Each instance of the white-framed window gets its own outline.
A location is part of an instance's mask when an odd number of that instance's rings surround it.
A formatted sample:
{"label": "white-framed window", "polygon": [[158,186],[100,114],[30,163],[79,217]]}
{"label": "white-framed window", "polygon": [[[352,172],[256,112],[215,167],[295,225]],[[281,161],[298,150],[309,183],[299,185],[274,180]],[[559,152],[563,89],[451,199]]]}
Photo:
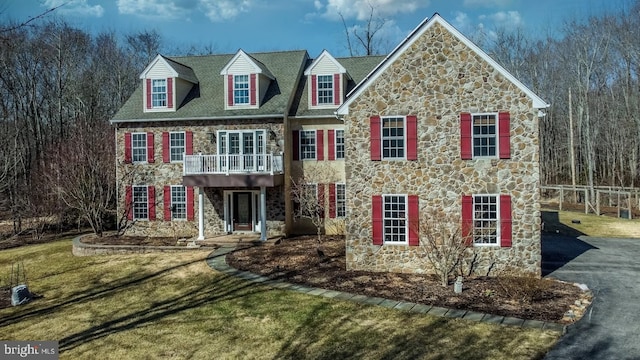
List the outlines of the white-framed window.
{"label": "white-framed window", "polygon": [[383,195],[383,238],[385,243],[406,244],[408,239],[408,216],[407,195]]}
{"label": "white-framed window", "polygon": [[234,85],[233,94],[234,98],[233,105],[244,105],[249,104],[250,100],[249,89],[249,75],[234,75]]}
{"label": "white-framed window", "polygon": [[345,149],[344,134],[344,130],[336,130],[335,133],[335,155],[336,159],[344,159],[345,157]]}
{"label": "white-framed window", "polygon": [[148,220],[149,216],[148,211],[148,186],[132,186],[132,197],[133,219],[136,220]]}
{"label": "white-framed window", "polygon": [[499,195],[482,194],[480,195],[473,195],[473,240],[475,245],[499,245]]}
{"label": "white-framed window", "polygon": [[405,130],[406,126],[405,117],[401,116],[399,117],[382,117],[381,122],[382,122],[381,126],[382,156],[383,159],[404,159],[406,156],[406,143],[405,139],[406,137]]}
{"label": "white-framed window", "polygon": [[496,113],[489,113],[487,114],[476,114],[472,115],[472,133],[473,157],[496,157],[498,148],[498,121]]}
{"label": "white-framed window", "polygon": [[155,108],[167,107],[167,88],[166,79],[153,79],[152,82],[151,97],[152,95],[152,107]]}
{"label": "white-framed window", "polygon": [[147,162],[147,133],[132,133],[132,160],[134,163]]}
{"label": "white-framed window", "polygon": [[170,132],[169,137],[170,159],[171,162],[183,162],[183,157],[185,150],[185,132]]}
{"label": "white-framed window", "polygon": [[171,187],[171,216],[172,220],[183,220],[187,218],[186,209],[186,190],[184,186],[176,185]]}
{"label": "white-framed window", "polygon": [[336,205],[335,203],[336,209],[336,217],[346,217],[346,184],[342,183],[337,183],[335,188],[336,194],[335,193]]}
{"label": "white-framed window", "polygon": [[317,103],[321,105],[334,105],[334,92],[333,75],[317,75],[317,96],[318,100]]}
{"label": "white-framed window", "polygon": [[316,159],[316,130],[302,130],[299,132],[300,158],[302,160],[309,159],[313,160]]}

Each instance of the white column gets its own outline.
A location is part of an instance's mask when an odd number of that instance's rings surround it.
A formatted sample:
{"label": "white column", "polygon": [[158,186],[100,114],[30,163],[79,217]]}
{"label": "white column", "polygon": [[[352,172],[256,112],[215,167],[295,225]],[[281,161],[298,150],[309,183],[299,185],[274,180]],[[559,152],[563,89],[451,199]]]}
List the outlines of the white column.
{"label": "white column", "polygon": [[204,191],[203,187],[199,186],[198,201],[198,222],[199,234],[197,240],[204,240]]}
{"label": "white column", "polygon": [[260,214],[261,232],[261,236],[260,240],[262,241],[266,241],[267,239],[266,210],[266,189],[263,185],[261,188],[260,186]]}

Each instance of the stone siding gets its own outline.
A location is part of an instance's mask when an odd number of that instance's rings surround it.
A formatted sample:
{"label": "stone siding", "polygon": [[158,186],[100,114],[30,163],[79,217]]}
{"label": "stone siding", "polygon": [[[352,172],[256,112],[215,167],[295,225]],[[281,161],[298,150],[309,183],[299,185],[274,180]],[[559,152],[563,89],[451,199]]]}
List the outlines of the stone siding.
{"label": "stone siding", "polygon": [[[267,142],[267,153],[281,154],[284,150],[284,127],[281,119],[266,120],[231,120],[171,121],[147,123],[119,123],[116,132],[116,156],[117,160],[116,173],[119,184],[118,214],[123,214],[125,205],[125,190],[127,185],[154,185],[156,194],[156,218],[152,221],[135,221],[127,233],[132,235],[194,237],[198,235],[198,188],[194,188],[194,221],[164,221],[163,186],[168,185],[182,185],[183,162],[164,163],[162,158],[163,150],[162,133],[174,131],[193,131],[193,154],[217,154],[217,139],[212,143],[211,134],[221,130],[266,130]],[[124,164],[124,136],[125,132],[154,132],[154,163]],[[206,188],[204,205],[205,219],[205,237],[224,234],[223,221],[222,189]],[[270,236],[282,235],[284,230],[284,201],[283,186],[267,189],[267,225]],[[247,191],[260,189],[242,189]],[[218,191],[220,196],[216,197]]]}
{"label": "stone siding", "polygon": [[[531,101],[520,89],[440,25],[436,23],[391,64],[351,105],[345,118],[347,159],[346,168],[348,218],[346,222],[347,269],[354,270],[408,272],[430,272],[429,265],[424,258],[422,247],[389,245],[378,246],[372,245],[372,195],[391,194],[405,194],[418,195],[421,221],[429,211],[438,210],[448,214],[453,222],[460,223],[462,196],[476,194],[510,194],[512,206],[512,247],[475,247],[476,261],[473,269],[477,274],[528,273],[539,275],[541,262],[540,241],[538,118]],[[511,117],[511,158],[462,160],[460,156],[460,112],[496,113],[507,110]],[[370,161],[370,131],[369,118],[374,115],[416,115],[418,120],[418,161]]]}

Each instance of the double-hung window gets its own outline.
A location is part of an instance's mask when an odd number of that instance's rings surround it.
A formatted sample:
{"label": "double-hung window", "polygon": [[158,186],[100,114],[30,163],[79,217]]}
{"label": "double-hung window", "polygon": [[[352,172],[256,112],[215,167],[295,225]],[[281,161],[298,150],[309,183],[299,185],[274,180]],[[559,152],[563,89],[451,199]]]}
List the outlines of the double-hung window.
{"label": "double-hung window", "polygon": [[152,107],[154,108],[167,107],[167,88],[166,79],[153,79],[152,82],[151,97],[152,95]]}
{"label": "double-hung window", "polygon": [[499,237],[499,220],[498,195],[484,195],[473,195],[473,242],[477,245],[497,245]]}
{"label": "double-hung window", "polygon": [[339,183],[335,185],[336,192],[335,196],[336,202],[335,207],[336,205],[336,216],[339,217],[345,217],[346,215],[346,186],[347,185]]}
{"label": "double-hung window", "polygon": [[187,218],[186,209],[186,194],[185,187],[180,185],[176,186],[171,186],[171,217],[173,221],[178,219],[183,220]]}
{"label": "double-hung window", "polygon": [[333,75],[318,75],[317,78],[317,88],[318,104],[323,105],[334,105],[334,96]]}
{"label": "double-hung window", "polygon": [[382,144],[382,159],[405,159],[405,117],[382,117],[382,132],[381,136]]}
{"label": "double-hung window", "polygon": [[135,163],[145,162],[148,160],[147,155],[147,133],[132,133],[131,136],[132,142],[131,140],[132,160]]}
{"label": "double-hung window", "polygon": [[407,195],[383,195],[383,237],[385,243],[397,243],[402,244],[407,243],[408,226],[407,207]]}
{"label": "double-hung window", "polygon": [[250,100],[249,87],[249,75],[234,75],[234,85],[233,83],[234,88],[233,93],[234,98],[233,105],[244,105],[249,104]]}
{"label": "double-hung window", "polygon": [[133,220],[149,220],[148,201],[148,186],[132,186],[132,198]]}
{"label": "double-hung window", "polygon": [[300,140],[299,139],[300,147],[300,159],[304,160],[307,159],[316,159],[316,130],[302,130],[299,132]]}
{"label": "double-hung window", "polygon": [[497,127],[498,129],[496,114],[480,114],[478,115],[473,115],[472,124],[473,129],[472,133],[473,141],[473,157],[495,157],[497,154],[497,145],[498,141]]}
{"label": "double-hung window", "polygon": [[185,132],[172,132],[169,134],[170,160],[172,162],[179,162],[183,161],[183,157],[185,150]]}
{"label": "double-hung window", "polygon": [[345,157],[345,149],[344,134],[344,130],[336,130],[335,133],[335,158],[338,159],[344,159]]}

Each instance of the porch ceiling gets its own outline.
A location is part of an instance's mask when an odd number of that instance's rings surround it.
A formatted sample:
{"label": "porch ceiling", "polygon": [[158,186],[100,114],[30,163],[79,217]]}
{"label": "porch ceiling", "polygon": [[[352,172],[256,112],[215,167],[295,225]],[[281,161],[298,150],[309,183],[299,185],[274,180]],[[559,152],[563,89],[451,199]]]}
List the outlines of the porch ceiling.
{"label": "porch ceiling", "polygon": [[208,187],[238,187],[242,188],[261,187],[272,187],[282,185],[284,182],[284,174],[231,174],[227,175],[223,174],[199,174],[197,175],[187,175],[183,176],[183,185],[187,186]]}

